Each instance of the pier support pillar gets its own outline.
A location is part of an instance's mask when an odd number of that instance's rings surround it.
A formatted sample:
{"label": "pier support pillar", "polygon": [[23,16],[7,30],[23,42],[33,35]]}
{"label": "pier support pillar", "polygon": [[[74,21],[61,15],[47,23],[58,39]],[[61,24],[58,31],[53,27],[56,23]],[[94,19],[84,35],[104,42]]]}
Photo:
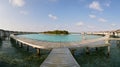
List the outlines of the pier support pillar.
{"label": "pier support pillar", "polygon": [[10,36],[8,36],[8,40],[10,40]]}
{"label": "pier support pillar", "polygon": [[120,44],[120,41],[119,40],[115,42],[118,44]]}
{"label": "pier support pillar", "polygon": [[107,54],[109,57],[110,53],[110,46],[107,47],[108,50]]}
{"label": "pier support pillar", "polygon": [[95,50],[98,51],[98,47],[96,47]]}
{"label": "pier support pillar", "polygon": [[23,46],[23,44],[19,42],[19,47],[22,48]]}
{"label": "pier support pillar", "polygon": [[29,46],[27,44],[27,51],[29,51]]}
{"label": "pier support pillar", "polygon": [[40,49],[38,48],[36,48],[37,52],[37,55],[40,55]]}
{"label": "pier support pillar", "polygon": [[120,40],[116,41],[117,47],[120,47],[120,41],[118,41]]}
{"label": "pier support pillar", "polygon": [[73,54],[74,56],[74,54],[76,50],[77,49],[72,49],[71,52]]}
{"label": "pier support pillar", "polygon": [[17,45],[17,41],[16,39],[16,43]]}
{"label": "pier support pillar", "polygon": [[89,54],[89,47],[86,47],[86,54]]}
{"label": "pier support pillar", "polygon": [[118,40],[118,44],[120,44],[120,40]]}
{"label": "pier support pillar", "polygon": [[18,41],[16,39],[16,44],[18,44]]}
{"label": "pier support pillar", "polygon": [[109,40],[106,40],[105,43],[106,44],[108,45],[109,44]]}

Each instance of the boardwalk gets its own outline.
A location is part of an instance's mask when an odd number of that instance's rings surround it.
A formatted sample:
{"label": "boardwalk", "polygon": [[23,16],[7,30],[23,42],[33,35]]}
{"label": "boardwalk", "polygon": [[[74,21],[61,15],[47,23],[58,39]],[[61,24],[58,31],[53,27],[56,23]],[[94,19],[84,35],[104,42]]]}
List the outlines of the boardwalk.
{"label": "boardwalk", "polygon": [[60,48],[56,49],[53,49],[47,58],[41,65],[40,67],[81,67],[79,65],[73,57],[71,53],[68,48]]}
{"label": "boardwalk", "polygon": [[16,41],[16,43],[19,43],[19,46],[25,45],[27,46],[27,50],[29,50],[29,46],[30,46],[37,49],[37,53],[40,54],[40,49],[49,49],[53,48],[51,52],[47,58],[40,66],[41,67],[80,67],[80,66],[73,57],[68,48],[84,47],[86,48],[86,52],[89,52],[89,47],[102,47],[107,46],[108,48],[108,55],[110,52],[110,47],[109,40],[120,40],[120,38],[109,38],[110,34],[108,32],[94,33],[91,34],[100,34],[104,35],[103,34],[107,36],[96,39],[84,40],[80,42],[63,42],[65,43],[61,42],[47,42],[34,40],[20,37],[15,37],[17,36],[12,35],[12,33],[21,34],[29,33],[29,34],[33,32],[23,32],[7,31],[0,31],[0,38],[3,37],[7,36],[8,38],[11,33],[11,37],[10,35],[11,39],[14,39],[12,40]]}
{"label": "boardwalk", "polygon": [[47,42],[34,40],[20,37],[12,36],[10,37],[12,38],[19,42],[27,45],[35,48],[45,49],[56,48],[68,48],[81,47],[96,47],[107,46],[109,46],[105,44],[105,41],[108,37],[107,36],[95,39],[84,40],[80,42]]}
{"label": "boardwalk", "polygon": [[[108,41],[111,40],[112,40],[114,39],[110,39],[109,36],[109,35],[99,38],[95,39],[84,40],[80,42],[60,42],[62,43],[56,42],[47,42],[34,40],[20,37],[17,37],[13,35],[10,37],[13,38],[15,41],[16,39],[16,42],[22,43],[35,48],[40,49],[48,49],[53,48],[53,49],[47,58],[40,66],[41,67],[80,67],[80,66],[75,60],[70,52],[68,48],[81,47],[86,47],[86,52],[89,52],[89,48],[87,47],[93,47],[91,48],[96,47],[102,47],[106,46],[108,47],[108,51],[107,53],[109,56],[110,52],[110,45]],[[38,53],[40,53],[40,50],[38,50]]]}

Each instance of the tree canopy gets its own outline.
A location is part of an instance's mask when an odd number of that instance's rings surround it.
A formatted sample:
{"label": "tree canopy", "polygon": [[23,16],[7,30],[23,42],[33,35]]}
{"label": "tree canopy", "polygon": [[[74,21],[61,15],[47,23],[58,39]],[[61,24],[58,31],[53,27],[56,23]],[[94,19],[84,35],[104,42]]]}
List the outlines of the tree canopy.
{"label": "tree canopy", "polygon": [[52,31],[46,31],[42,33],[49,34],[69,34],[69,32],[65,30],[56,30]]}

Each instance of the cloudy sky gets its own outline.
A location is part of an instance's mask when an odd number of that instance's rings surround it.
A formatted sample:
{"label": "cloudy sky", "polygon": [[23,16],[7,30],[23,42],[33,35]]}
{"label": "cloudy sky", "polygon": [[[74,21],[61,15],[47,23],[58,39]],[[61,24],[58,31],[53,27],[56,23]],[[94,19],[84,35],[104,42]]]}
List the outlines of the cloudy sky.
{"label": "cloudy sky", "polygon": [[120,1],[118,0],[0,0],[0,29],[10,30],[29,31],[43,31],[60,29],[61,30],[67,30],[73,32],[93,31],[111,30],[118,29],[120,28]]}

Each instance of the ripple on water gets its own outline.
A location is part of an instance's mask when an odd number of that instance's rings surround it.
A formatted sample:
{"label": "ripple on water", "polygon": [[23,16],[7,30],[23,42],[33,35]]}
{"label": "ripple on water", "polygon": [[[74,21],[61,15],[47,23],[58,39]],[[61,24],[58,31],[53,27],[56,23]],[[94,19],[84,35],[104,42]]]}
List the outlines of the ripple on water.
{"label": "ripple on water", "polygon": [[13,45],[8,41],[3,41],[3,43],[4,44],[0,45],[1,46],[0,49],[0,67],[39,67],[40,65],[47,56],[49,54],[50,50],[41,50],[41,56],[37,56],[36,54],[36,50],[31,47],[30,46],[30,51],[27,51],[24,45],[24,48],[19,48],[18,45],[13,44]]}
{"label": "ripple on water", "polygon": [[90,54],[88,55],[86,54],[84,48],[78,49],[75,51],[74,56],[78,62],[81,66],[82,67],[120,67],[120,47],[118,47],[115,41],[111,41],[111,45],[112,43],[111,48],[111,50],[109,58],[106,54],[107,50],[107,47],[102,47],[97,49],[99,50],[97,52],[94,48],[90,50]]}

